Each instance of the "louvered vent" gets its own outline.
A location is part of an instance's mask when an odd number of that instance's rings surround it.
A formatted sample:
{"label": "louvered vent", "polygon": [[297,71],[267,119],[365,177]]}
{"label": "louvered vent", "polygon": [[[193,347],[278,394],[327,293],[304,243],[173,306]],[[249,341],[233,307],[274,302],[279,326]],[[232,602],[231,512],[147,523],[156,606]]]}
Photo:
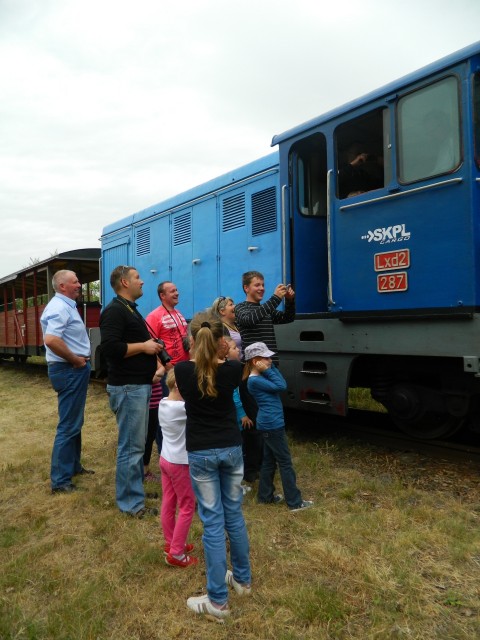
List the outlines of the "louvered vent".
{"label": "louvered vent", "polygon": [[277,229],[276,202],[276,192],[275,187],[272,187],[256,193],[252,195],[252,236],[255,236],[274,231]]}
{"label": "louvered vent", "polygon": [[148,228],[141,229],[137,231],[136,240],[136,255],[138,256],[145,255],[150,253],[150,227],[146,227]]}
{"label": "louvered vent", "polygon": [[189,212],[178,216],[174,218],[173,235],[173,239],[174,247],[185,243],[191,242],[191,212]]}
{"label": "louvered vent", "polygon": [[224,199],[222,205],[222,232],[245,226],[245,194],[243,193]]}

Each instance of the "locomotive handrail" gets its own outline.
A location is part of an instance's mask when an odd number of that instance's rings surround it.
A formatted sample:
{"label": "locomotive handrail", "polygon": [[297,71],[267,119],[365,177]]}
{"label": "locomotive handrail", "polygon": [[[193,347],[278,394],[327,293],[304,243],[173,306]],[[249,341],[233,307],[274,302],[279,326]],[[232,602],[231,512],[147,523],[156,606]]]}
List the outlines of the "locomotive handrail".
{"label": "locomotive handrail", "polygon": [[388,200],[403,196],[428,190],[433,188],[457,184],[463,182],[463,178],[454,178],[452,179],[446,180],[439,182],[410,189],[400,192],[366,200],[346,205],[340,206],[338,210],[344,211],[364,205],[376,202]]}
{"label": "locomotive handrail", "polygon": [[288,187],[285,183],[281,190],[281,212],[282,222],[281,226],[282,230],[282,235],[281,239],[282,245],[282,282],[287,284],[286,263],[286,199],[285,195]]}
{"label": "locomotive handrail", "polygon": [[329,170],[327,173],[327,244],[328,266],[328,301],[331,306],[335,304],[333,297],[332,270],[331,259],[331,184],[333,171]]}

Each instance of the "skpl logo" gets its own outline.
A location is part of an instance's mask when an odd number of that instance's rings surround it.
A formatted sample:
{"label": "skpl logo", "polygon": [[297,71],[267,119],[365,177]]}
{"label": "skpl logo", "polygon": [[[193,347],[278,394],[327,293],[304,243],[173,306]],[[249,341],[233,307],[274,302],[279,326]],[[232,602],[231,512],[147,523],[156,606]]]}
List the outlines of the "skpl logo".
{"label": "skpl logo", "polygon": [[378,228],[374,230],[368,230],[366,234],[361,236],[361,239],[370,242],[378,242],[383,245],[384,244],[403,242],[410,239],[411,233],[406,231],[406,224],[400,224],[382,228]]}

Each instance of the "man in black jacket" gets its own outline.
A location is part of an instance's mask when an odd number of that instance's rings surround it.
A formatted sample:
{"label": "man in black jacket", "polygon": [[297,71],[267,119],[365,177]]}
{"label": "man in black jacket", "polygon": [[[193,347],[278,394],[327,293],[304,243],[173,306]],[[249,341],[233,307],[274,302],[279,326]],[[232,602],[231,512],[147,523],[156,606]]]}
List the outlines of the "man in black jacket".
{"label": "man in black jacket", "polygon": [[144,319],[138,311],[136,300],[143,295],[142,287],[143,283],[137,270],[130,266],[118,266],[111,272],[110,283],[117,295],[102,313],[100,319],[101,347],[107,361],[108,376],[107,384],[110,406],[116,417],[118,428],[118,440],[116,482],[116,502],[121,511],[136,517],[142,517],[146,514],[155,515],[159,511],[152,509],[146,509],[143,482],[143,457],[146,439],[148,420],[148,410],[152,381],[158,381],[163,373],[163,367],[158,363],[157,355],[163,348],[151,337]]}

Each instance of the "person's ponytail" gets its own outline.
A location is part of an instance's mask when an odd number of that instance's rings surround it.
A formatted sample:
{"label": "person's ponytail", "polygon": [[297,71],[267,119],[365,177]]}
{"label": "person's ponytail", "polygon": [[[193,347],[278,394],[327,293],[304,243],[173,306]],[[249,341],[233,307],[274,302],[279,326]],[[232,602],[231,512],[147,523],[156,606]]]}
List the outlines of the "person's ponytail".
{"label": "person's ponytail", "polygon": [[207,396],[215,399],[218,395],[216,387],[216,376],[218,365],[218,340],[223,337],[223,326],[222,322],[205,312],[202,312],[195,315],[190,324],[190,331],[194,340],[195,368],[197,379],[197,383],[202,397]]}

